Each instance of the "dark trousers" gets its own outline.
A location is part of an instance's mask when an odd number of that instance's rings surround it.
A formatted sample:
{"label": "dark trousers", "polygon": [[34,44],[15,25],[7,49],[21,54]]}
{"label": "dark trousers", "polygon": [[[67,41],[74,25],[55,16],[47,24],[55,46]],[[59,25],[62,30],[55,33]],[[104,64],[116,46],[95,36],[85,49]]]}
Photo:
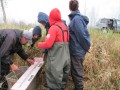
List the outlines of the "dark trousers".
{"label": "dark trousers", "polygon": [[73,81],[75,86],[75,90],[83,90],[83,74],[84,70],[83,65],[84,58],[82,58],[78,56],[71,56],[71,73]]}
{"label": "dark trousers", "polygon": [[5,64],[1,62],[1,76],[3,76],[7,75],[10,71],[10,65],[9,64]]}
{"label": "dark trousers", "polygon": [[1,70],[0,75],[1,73],[0,78],[0,82],[4,81],[5,80],[5,76],[10,72],[10,65],[9,64],[5,64],[1,62]]}
{"label": "dark trousers", "polygon": [[10,65],[8,64],[1,63],[1,67],[0,70],[1,68],[0,72],[1,70],[0,75],[1,73],[0,78],[0,83],[3,82],[2,86],[1,86],[0,90],[8,90],[8,85],[6,80],[5,77],[10,71]]}

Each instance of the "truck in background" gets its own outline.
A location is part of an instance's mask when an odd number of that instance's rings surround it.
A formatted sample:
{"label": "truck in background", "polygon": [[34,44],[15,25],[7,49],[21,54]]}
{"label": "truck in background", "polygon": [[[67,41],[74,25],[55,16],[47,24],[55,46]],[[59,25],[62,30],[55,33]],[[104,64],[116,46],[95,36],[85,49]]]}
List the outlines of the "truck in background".
{"label": "truck in background", "polygon": [[100,30],[104,32],[108,32],[108,30],[112,30],[114,32],[120,32],[120,20],[118,19],[110,19],[106,18],[103,18],[99,19],[99,20],[96,25],[96,27]]}

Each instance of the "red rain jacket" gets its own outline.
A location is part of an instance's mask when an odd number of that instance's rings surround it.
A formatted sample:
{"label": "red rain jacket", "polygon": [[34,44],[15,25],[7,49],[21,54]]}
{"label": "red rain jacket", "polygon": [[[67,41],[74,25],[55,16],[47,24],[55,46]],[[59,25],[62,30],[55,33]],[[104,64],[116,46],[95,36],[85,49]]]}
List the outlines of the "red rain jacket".
{"label": "red rain jacket", "polygon": [[[61,29],[57,26],[55,25],[59,25],[62,29],[63,30],[68,30],[67,26],[62,22],[61,17],[60,11],[56,8],[54,9],[50,12],[49,19],[50,23],[50,27],[51,26],[49,30],[48,29],[48,33],[46,37],[45,42],[39,42],[38,44],[38,48],[43,48],[48,49],[52,47],[55,42],[63,42],[63,35]],[[69,32],[68,35],[65,31],[64,34],[64,42],[68,42],[69,40]]]}

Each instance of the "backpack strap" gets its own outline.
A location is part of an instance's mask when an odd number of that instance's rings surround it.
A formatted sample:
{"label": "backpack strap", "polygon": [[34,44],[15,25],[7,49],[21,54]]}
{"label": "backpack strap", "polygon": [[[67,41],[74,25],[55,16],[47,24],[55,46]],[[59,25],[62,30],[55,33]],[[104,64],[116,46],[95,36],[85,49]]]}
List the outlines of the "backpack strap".
{"label": "backpack strap", "polygon": [[68,34],[68,30],[66,26],[66,30],[63,30],[62,27],[58,26],[60,25],[55,24],[55,26],[59,27],[62,32],[63,43],[64,41],[64,34],[66,31],[67,35],[67,42],[69,40],[68,37],[69,37]]}

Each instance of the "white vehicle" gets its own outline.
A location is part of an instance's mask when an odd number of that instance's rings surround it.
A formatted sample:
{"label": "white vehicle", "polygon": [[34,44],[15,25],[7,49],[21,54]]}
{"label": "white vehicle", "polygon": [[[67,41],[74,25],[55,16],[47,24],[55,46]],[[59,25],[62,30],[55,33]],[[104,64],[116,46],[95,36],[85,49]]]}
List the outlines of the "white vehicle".
{"label": "white vehicle", "polygon": [[116,19],[112,19],[102,18],[101,20],[100,18],[96,25],[98,29],[100,29],[101,31],[105,30],[103,31],[107,30],[105,31],[112,30],[114,31],[112,32],[120,32],[120,20]]}

